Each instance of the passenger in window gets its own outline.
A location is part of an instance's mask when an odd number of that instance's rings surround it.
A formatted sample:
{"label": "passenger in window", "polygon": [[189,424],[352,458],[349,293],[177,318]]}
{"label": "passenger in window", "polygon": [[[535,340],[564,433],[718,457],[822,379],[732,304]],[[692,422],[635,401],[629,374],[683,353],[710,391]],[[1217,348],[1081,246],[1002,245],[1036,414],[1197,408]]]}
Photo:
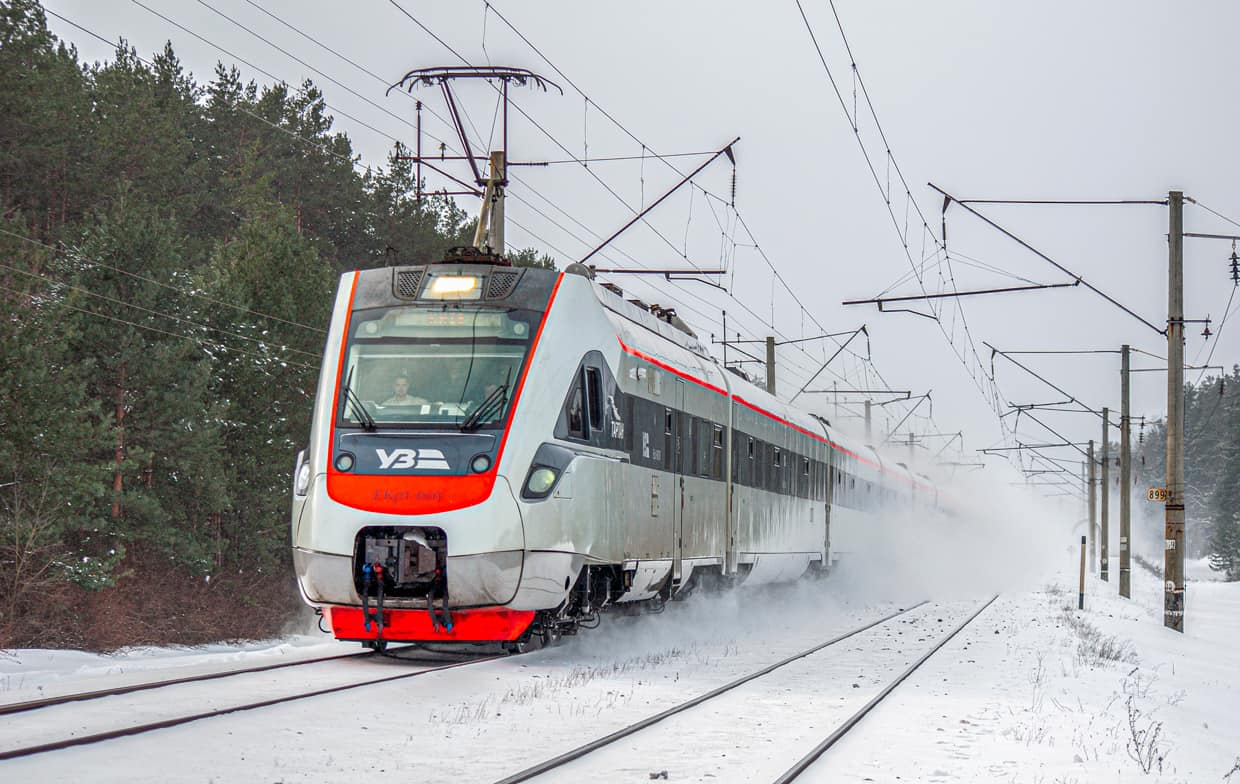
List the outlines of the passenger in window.
{"label": "passenger in window", "polygon": [[409,376],[403,373],[395,378],[393,382],[393,396],[389,398],[382,403],[383,406],[401,406],[424,405],[428,402],[424,399],[419,397],[415,397],[408,394],[410,383]]}

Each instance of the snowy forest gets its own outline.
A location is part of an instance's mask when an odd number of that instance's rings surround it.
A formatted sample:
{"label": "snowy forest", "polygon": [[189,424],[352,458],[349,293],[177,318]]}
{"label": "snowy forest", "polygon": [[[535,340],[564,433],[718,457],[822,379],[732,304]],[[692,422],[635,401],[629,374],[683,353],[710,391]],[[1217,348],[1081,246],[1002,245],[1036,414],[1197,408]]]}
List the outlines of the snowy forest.
{"label": "snowy forest", "polygon": [[[293,459],[304,442],[332,294],[340,272],[354,268],[430,262],[471,235],[471,219],[449,200],[414,198],[414,171],[397,147],[382,168],[362,166],[348,136],[332,130],[332,118],[316,86],[244,83],[236,69],[221,64],[206,82],[183,70],[171,46],[149,55],[122,44],[108,62],[86,63],[48,31],[43,10],[34,0],[0,0],[0,410],[0,647],[72,647],[102,649],[145,643],[186,643],[276,635],[300,607],[289,561],[288,514]],[[1234,580],[1240,571],[1240,368],[1190,386],[1186,400],[1189,547]],[[1162,487],[1165,430],[1153,421],[1134,442],[1140,481]],[[518,264],[548,266],[551,259],[528,249],[515,255]]]}
{"label": "snowy forest", "polygon": [[[1212,567],[1228,580],[1240,580],[1240,366],[1235,366],[1230,374],[1219,377],[1208,376],[1186,385],[1184,433],[1185,437],[1186,537],[1189,557],[1209,556]],[[1140,432],[1134,428],[1133,444],[1136,474],[1145,487],[1165,486],[1166,427],[1164,421],[1157,421]],[[1113,454],[1117,454],[1118,444],[1112,444]],[[1138,497],[1143,495],[1142,487],[1137,487]]]}
{"label": "snowy forest", "polygon": [[[397,148],[377,171],[361,166],[347,136],[336,132],[317,87],[244,83],[235,69],[220,65],[205,85],[183,69],[170,46],[150,57],[122,44],[109,62],[89,64],[49,33],[42,7],[30,0],[0,1],[0,390],[0,647],[78,647],[108,649],[123,645],[262,637],[277,633],[299,607],[287,543],[290,482],[295,455],[304,443],[331,301],[339,273],[360,267],[429,262],[471,235],[470,219],[444,199],[414,200],[413,170]],[[547,266],[549,258],[523,250],[516,263]]]}

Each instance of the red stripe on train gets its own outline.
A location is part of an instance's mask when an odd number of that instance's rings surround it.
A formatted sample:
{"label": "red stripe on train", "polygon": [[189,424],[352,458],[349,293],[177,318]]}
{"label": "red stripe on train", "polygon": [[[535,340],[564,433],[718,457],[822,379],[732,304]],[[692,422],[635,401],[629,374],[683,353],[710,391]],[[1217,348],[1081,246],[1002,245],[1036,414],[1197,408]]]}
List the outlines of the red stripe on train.
{"label": "red stripe on train", "polygon": [[[563,277],[562,272],[557,279],[538,329],[533,337],[527,361],[513,394],[507,425],[503,432],[495,460],[490,470],[484,473],[459,476],[411,476],[363,475],[338,472],[329,458],[327,481],[327,491],[330,498],[349,507],[377,513],[417,515],[452,511],[482,503],[490,496],[528,373],[533,363],[540,340]],[[342,347],[337,377],[337,396],[340,385],[340,376],[345,363],[344,347]],[[352,296],[350,297],[350,317],[346,322],[342,343],[347,343],[349,321],[352,313]],[[333,422],[338,410],[336,400],[333,407]]]}
{"label": "red stripe on train", "polygon": [[[450,611],[453,625],[451,633],[435,628],[427,611],[412,609],[383,609],[384,626],[382,639],[392,641],[431,642],[499,642],[516,640],[528,629],[534,620],[535,612],[512,610],[500,607]],[[323,614],[337,639],[354,641],[379,639],[378,625],[372,621],[369,632],[365,627],[361,608],[338,606],[323,607]]]}

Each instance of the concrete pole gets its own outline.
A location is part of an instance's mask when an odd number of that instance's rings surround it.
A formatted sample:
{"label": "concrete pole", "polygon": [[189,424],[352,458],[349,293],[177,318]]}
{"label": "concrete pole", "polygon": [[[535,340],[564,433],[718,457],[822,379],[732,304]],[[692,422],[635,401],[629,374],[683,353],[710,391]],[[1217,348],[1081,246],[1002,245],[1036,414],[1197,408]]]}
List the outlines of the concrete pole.
{"label": "concrete pole", "polygon": [[1164,626],[1176,631],[1184,632],[1185,595],[1184,591],[1185,495],[1183,456],[1184,443],[1183,424],[1184,402],[1183,367],[1183,193],[1172,190],[1169,194],[1169,289],[1167,334],[1168,340],[1166,478],[1167,499],[1165,507],[1164,604]]}
{"label": "concrete pole", "polygon": [[908,435],[909,463],[910,471],[913,462],[915,443],[914,438],[914,434],[910,431]]}
{"label": "concrete pole", "polygon": [[766,381],[767,391],[772,395],[776,395],[776,381],[775,368],[776,364],[775,353],[775,338],[772,336],[767,336],[765,340],[766,354]]}
{"label": "concrete pole", "polygon": [[867,443],[872,443],[872,401],[866,399],[864,403],[865,432],[866,434]]}
{"label": "concrete pole", "polygon": [[1109,409],[1105,407],[1102,410],[1102,425],[1100,491],[1100,576],[1103,581],[1109,581],[1109,443]]}
{"label": "concrete pole", "polygon": [[492,208],[490,236],[493,254],[501,255],[505,254],[505,224],[504,213],[506,170],[506,150],[492,151],[490,158],[491,179],[494,186],[492,196],[494,203]]}
{"label": "concrete pole", "polygon": [[1078,599],[1078,609],[1083,610],[1084,606],[1085,579],[1086,563],[1086,536],[1081,535],[1081,546],[1079,578]]}
{"label": "concrete pole", "polygon": [[1097,506],[1096,464],[1093,440],[1089,440],[1088,449],[1088,486],[1087,490],[1089,510],[1089,530],[1090,553],[1089,559],[1092,573],[1096,572],[1097,524],[1096,510]]}
{"label": "concrete pole", "polygon": [[1131,512],[1131,461],[1130,438],[1130,345],[1124,344],[1121,351],[1121,411],[1120,434],[1120,520],[1119,543],[1120,551],[1119,578],[1119,592],[1122,597],[1130,598],[1130,534]]}

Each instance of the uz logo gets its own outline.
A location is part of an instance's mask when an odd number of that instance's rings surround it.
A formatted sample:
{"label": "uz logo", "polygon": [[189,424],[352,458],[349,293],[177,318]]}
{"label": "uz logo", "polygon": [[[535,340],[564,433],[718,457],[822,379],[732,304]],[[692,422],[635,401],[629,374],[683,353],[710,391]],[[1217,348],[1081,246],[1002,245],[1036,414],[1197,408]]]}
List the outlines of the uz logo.
{"label": "uz logo", "polygon": [[402,448],[389,452],[383,449],[375,449],[379,458],[381,470],[416,468],[426,470],[449,470],[450,466],[441,451],[436,449],[414,449]]}

